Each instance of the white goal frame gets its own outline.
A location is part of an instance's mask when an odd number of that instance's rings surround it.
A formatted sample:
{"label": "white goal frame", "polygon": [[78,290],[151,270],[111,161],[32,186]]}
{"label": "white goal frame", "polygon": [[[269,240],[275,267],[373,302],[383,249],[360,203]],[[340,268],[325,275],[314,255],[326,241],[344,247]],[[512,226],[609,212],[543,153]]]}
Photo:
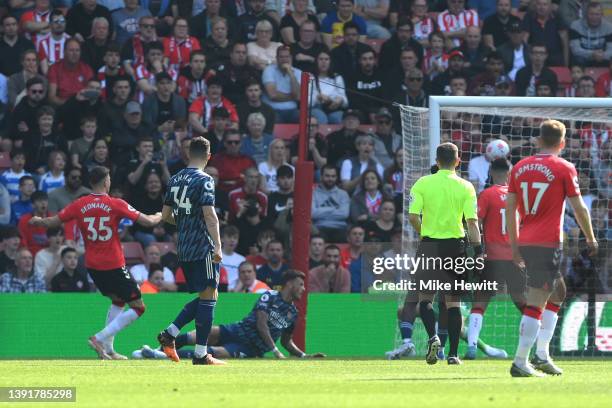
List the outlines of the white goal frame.
{"label": "white goal frame", "polygon": [[[440,144],[441,126],[441,110],[446,107],[460,108],[464,107],[477,108],[555,108],[612,109],[612,98],[579,98],[557,97],[493,97],[471,96],[429,96],[429,141],[430,145],[429,154],[431,164],[435,164],[436,147]],[[612,116],[608,118],[612,122]]]}

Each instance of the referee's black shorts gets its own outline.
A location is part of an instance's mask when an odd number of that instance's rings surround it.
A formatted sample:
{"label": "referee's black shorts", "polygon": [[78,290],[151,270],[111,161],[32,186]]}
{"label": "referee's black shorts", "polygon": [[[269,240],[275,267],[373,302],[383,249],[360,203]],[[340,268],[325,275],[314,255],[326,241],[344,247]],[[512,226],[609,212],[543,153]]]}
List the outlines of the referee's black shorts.
{"label": "referee's black shorts", "polygon": [[[459,265],[465,265],[466,253],[466,243],[465,238],[435,239],[427,237],[423,237],[417,250],[416,257],[421,259],[421,266],[415,274],[419,292],[431,294],[437,292],[450,295],[460,295],[464,292],[457,288],[457,282],[464,282],[468,280],[468,269],[454,266]],[[438,283],[447,286],[450,284],[450,289],[438,290],[439,287]]]}

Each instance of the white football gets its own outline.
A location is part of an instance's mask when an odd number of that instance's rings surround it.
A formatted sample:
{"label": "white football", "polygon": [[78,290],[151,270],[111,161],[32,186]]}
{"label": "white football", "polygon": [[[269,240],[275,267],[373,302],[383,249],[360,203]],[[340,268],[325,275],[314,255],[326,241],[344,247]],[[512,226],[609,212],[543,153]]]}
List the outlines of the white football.
{"label": "white football", "polygon": [[507,158],[510,152],[509,145],[505,141],[500,139],[490,141],[486,147],[485,154],[486,158],[490,161],[500,158]]}

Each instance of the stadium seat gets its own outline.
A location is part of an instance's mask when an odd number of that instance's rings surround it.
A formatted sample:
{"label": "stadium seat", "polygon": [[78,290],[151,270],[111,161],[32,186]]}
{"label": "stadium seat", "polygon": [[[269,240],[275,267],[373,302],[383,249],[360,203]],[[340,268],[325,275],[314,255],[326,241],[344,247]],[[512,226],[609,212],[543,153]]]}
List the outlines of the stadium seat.
{"label": "stadium seat", "polygon": [[289,140],[293,138],[298,132],[298,124],[275,124],[274,128],[273,133],[274,138],[280,138]]}
{"label": "stadium seat", "polygon": [[597,81],[600,76],[608,71],[608,68],[604,67],[587,67],[585,70],[585,75],[590,76],[596,81]]}
{"label": "stadium seat", "polygon": [[144,252],[140,243],[136,242],[122,242],[122,247],[127,265],[132,265],[144,262]]}
{"label": "stadium seat", "polygon": [[3,171],[11,167],[11,161],[9,153],[5,152],[0,152],[0,171]]}
{"label": "stadium seat", "polygon": [[560,66],[549,67],[556,75],[558,80],[559,86],[559,87],[564,88],[572,83],[571,73],[568,67]]}
{"label": "stadium seat", "polygon": [[385,40],[379,39],[371,39],[369,38],[364,42],[374,49],[375,53],[378,55],[382,46],[382,45]]}
{"label": "stadium seat", "polygon": [[153,245],[154,245],[160,250],[161,256],[162,256],[169,252],[176,252],[176,247],[174,243],[172,242],[154,242]]}

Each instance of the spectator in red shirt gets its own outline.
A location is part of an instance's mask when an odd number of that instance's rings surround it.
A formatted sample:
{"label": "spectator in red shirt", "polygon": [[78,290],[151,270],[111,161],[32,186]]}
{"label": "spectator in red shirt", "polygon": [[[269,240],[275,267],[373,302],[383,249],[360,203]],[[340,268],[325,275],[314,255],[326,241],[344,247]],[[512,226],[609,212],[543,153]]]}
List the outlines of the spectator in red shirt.
{"label": "spectator in red shirt", "polygon": [[190,56],[193,51],[200,50],[201,46],[198,39],[189,35],[189,25],[187,19],[179,17],[174,21],[173,36],[169,37],[163,39],[165,65],[169,66],[178,71],[189,64]]}
{"label": "spectator in red shirt", "polygon": [[340,257],[341,258],[340,265],[343,268],[348,269],[352,261],[358,259],[360,256],[363,248],[363,244],[365,236],[365,232],[364,228],[359,225],[353,225],[348,232],[347,238],[348,246],[341,250]]}
{"label": "spectator in red shirt", "polygon": [[48,33],[50,29],[49,20],[51,8],[49,0],[36,0],[35,3],[34,9],[26,12],[21,16],[20,21],[21,30],[25,31],[25,36],[31,40],[36,45],[38,45],[38,41]]}
{"label": "spectator in red shirt", "polygon": [[53,65],[49,71],[49,98],[50,102],[56,105],[61,105],[65,103],[67,99],[73,96],[86,86],[89,79],[93,77],[93,71],[88,65],[81,61],[81,47],[79,42],[74,39],[70,39],[66,42],[65,51],[65,56],[62,61]]}
{"label": "spectator in red shirt", "polygon": [[250,157],[240,154],[241,140],[240,133],[236,130],[227,130],[223,141],[224,147],[224,151],[214,156],[210,163],[210,166],[217,168],[219,172],[219,183],[218,188],[224,191],[228,192],[240,187],[244,184],[243,173],[247,168],[256,167],[255,161]]}
{"label": "spectator in red shirt", "polygon": [[232,128],[238,128],[238,115],[234,104],[222,95],[223,90],[222,83],[216,76],[212,76],[207,82],[206,96],[198,98],[192,103],[189,109],[189,122],[192,127],[193,131],[201,135],[205,135],[211,123],[211,117],[213,108],[220,107],[224,107],[230,114],[230,119],[232,123]]}
{"label": "spectator in red shirt", "polygon": [[18,227],[21,238],[21,245],[27,247],[34,257],[38,251],[48,246],[48,240],[45,227],[38,227],[28,224],[28,222],[33,216],[44,217],[49,217],[48,206],[48,198],[47,193],[41,191],[37,191],[32,194],[32,205],[33,209],[32,213],[23,215],[19,221]]}
{"label": "spectator in red shirt", "polygon": [[211,71],[207,66],[207,61],[205,53],[200,50],[192,51],[190,56],[189,65],[180,71],[179,77],[177,81],[178,89],[179,94],[190,103],[205,95],[207,86],[206,82],[214,75],[214,71]]}
{"label": "spectator in red shirt", "polygon": [[609,71],[604,73],[600,75],[596,83],[595,90],[596,88],[596,97],[603,97],[612,96],[612,80],[611,82],[612,74],[612,58],[609,63]]}
{"label": "spectator in red shirt", "polygon": [[237,218],[241,217],[243,213],[247,211],[247,197],[255,197],[259,203],[259,213],[262,218],[266,216],[268,201],[266,194],[261,191],[259,187],[261,180],[261,175],[256,168],[251,167],[244,170],[244,185],[240,188],[233,190],[229,193],[230,209],[230,222],[234,221]]}

